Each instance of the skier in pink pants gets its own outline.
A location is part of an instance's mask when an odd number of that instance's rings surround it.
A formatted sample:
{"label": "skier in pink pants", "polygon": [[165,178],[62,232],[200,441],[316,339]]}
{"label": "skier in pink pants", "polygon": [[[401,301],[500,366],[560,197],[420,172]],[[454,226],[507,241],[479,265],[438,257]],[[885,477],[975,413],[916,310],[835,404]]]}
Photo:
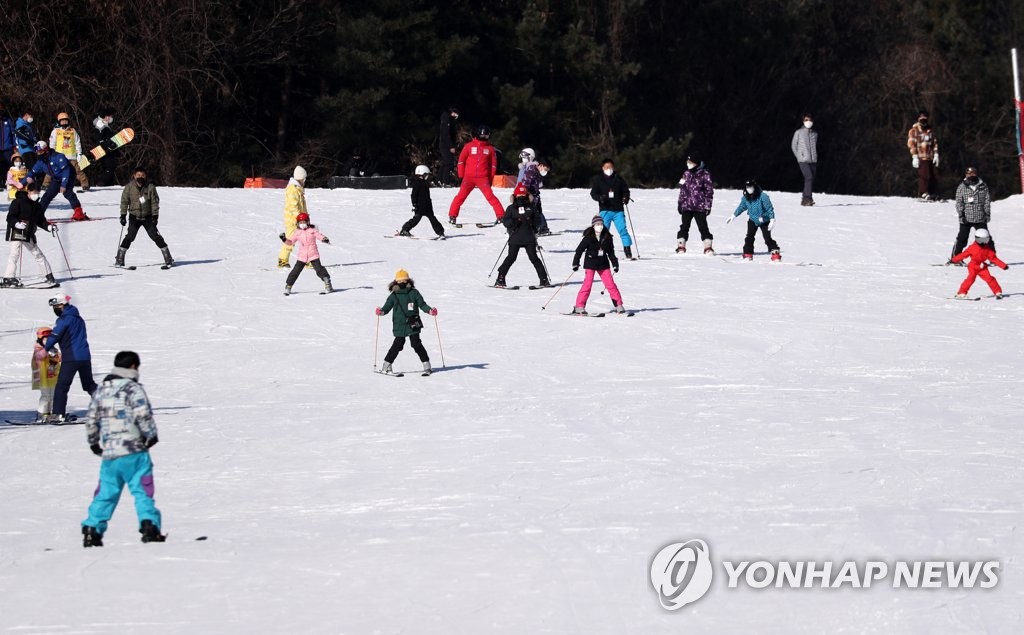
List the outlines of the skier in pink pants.
{"label": "skier in pink pants", "polygon": [[573,272],[579,269],[581,257],[585,254],[584,264],[585,277],[575,302],[574,314],[587,315],[585,307],[591,291],[595,274],[599,275],[612,300],[615,313],[625,313],[621,295],[614,281],[612,272],[618,272],[619,264],[614,252],[614,243],[610,232],[605,228],[602,216],[593,216],[591,227],[585,230],[582,239],[575,252],[573,263]]}

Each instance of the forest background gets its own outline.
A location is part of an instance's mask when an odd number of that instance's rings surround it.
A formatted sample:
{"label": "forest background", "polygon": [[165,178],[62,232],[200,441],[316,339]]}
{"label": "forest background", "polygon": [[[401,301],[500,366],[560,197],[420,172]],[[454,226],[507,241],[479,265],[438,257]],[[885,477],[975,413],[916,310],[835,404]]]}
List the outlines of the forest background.
{"label": "forest background", "polygon": [[719,184],[732,187],[753,176],[767,189],[799,191],[802,179],[788,146],[806,111],[812,113],[820,136],[818,191],[869,195],[913,195],[915,181],[905,137],[920,108],[930,110],[941,148],[940,193],[950,197],[967,164],[976,165],[998,199],[1019,191],[1010,48],[1023,43],[1024,3],[1017,0],[535,0],[365,1],[293,0],[81,0],[72,3],[8,0],[0,4],[0,95],[14,118],[26,107],[35,112],[37,129],[47,136],[57,111],[67,110],[91,147],[96,135],[90,123],[101,107],[113,107],[117,121],[136,129],[136,141],[125,149],[118,176],[137,164],[147,165],[159,184],[238,187],[246,176],[286,176],[297,162],[309,168],[311,185],[323,185],[358,147],[385,174],[408,174],[418,162],[436,165],[439,116],[450,104],[460,107],[460,136],[468,140],[472,125],[487,123],[493,130],[492,142],[515,163],[519,148],[530,145],[554,164],[547,187],[586,186],[604,156],[614,157],[622,174],[635,186],[674,187],[689,151],[701,155]]}

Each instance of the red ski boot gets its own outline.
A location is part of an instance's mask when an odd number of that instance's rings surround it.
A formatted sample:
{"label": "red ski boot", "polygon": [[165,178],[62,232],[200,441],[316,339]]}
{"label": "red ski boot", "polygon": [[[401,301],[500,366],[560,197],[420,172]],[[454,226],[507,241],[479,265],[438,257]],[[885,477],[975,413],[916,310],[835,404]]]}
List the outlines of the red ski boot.
{"label": "red ski boot", "polygon": [[74,209],[74,213],[71,220],[76,221],[84,221],[91,220],[84,212],[80,206],[75,208]]}
{"label": "red ski boot", "polygon": [[771,261],[775,262],[777,261],[781,261],[781,256],[779,250],[776,249],[771,251]]}

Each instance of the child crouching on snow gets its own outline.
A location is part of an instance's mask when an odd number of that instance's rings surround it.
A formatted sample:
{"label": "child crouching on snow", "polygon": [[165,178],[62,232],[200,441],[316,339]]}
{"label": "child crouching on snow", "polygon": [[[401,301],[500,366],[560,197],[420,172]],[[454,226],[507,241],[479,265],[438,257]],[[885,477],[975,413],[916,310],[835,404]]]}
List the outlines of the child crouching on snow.
{"label": "child crouching on snow", "polygon": [[617,273],[619,267],[618,260],[614,252],[614,245],[611,233],[605,228],[603,218],[599,215],[592,217],[592,226],[583,232],[583,237],[576,250],[572,268],[574,272],[579,269],[581,257],[585,255],[583,262],[585,277],[581,288],[577,295],[573,313],[579,315],[587,315],[585,307],[590,294],[595,275],[599,275],[603,284],[612,300],[615,312],[625,313],[621,295],[614,281],[612,271]]}
{"label": "child crouching on snow", "polygon": [[781,258],[779,246],[773,238],[771,232],[775,224],[775,216],[773,206],[769,197],[754,180],[748,180],[745,184],[740,203],[732,215],[726,222],[730,223],[746,211],[748,215],[747,231],[743,248],[743,260],[752,260],[754,251],[754,241],[757,230],[761,230],[765,242],[770,252],[772,261],[779,261]]}
{"label": "child crouching on snow", "polygon": [[962,252],[952,257],[951,262],[958,263],[970,257],[968,268],[968,274],[958,290],[956,298],[966,298],[967,294],[977,277],[981,277],[988,285],[997,300],[1003,297],[1000,285],[988,270],[990,265],[995,265],[1004,270],[1008,269],[1008,265],[997,257],[995,250],[990,244],[991,237],[989,231],[985,229],[976,229],[975,234],[975,242]]}
{"label": "child crouching on snow", "polygon": [[37,408],[37,420],[44,421],[46,417],[52,413],[53,400],[61,363],[60,353],[55,349],[48,352],[44,347],[45,342],[52,332],[52,328],[45,326],[36,329],[36,341],[32,361],[32,390],[40,390],[40,397]]}
{"label": "child crouching on snow", "polygon": [[325,267],[321,264],[316,241],[319,240],[326,244],[330,244],[330,240],[309,223],[310,218],[308,214],[303,212],[297,215],[297,228],[285,242],[289,246],[298,245],[295,265],[289,273],[286,280],[285,295],[290,295],[293,286],[302,270],[307,264],[311,264],[317,275],[325,283],[325,293],[331,293],[333,290],[330,276]]}
{"label": "child crouching on snow", "polygon": [[392,365],[403,348],[407,336],[414,350],[423,364],[424,375],[432,373],[429,357],[420,339],[420,331],[423,325],[419,315],[420,308],[433,316],[437,316],[437,309],[429,306],[414,285],[413,281],[404,269],[399,269],[388,287],[391,292],[383,307],[376,308],[376,315],[381,316],[393,311],[393,334],[395,339],[379,372],[386,374],[393,374]]}

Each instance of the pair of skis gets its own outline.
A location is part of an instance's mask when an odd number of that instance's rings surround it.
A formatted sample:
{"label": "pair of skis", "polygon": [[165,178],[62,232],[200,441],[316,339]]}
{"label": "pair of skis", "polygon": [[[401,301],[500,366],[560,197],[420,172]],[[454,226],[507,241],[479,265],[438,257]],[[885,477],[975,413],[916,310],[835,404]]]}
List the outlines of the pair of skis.
{"label": "pair of skis", "polygon": [[[476,227],[481,229],[494,227],[501,223],[500,219],[493,222],[483,223],[474,223]],[[460,229],[466,225],[471,223],[449,223],[453,226]]]}
{"label": "pair of skis", "polygon": [[[385,372],[378,370],[374,370],[375,374],[380,374],[385,376],[396,377],[404,377],[406,373],[402,372]],[[420,376],[426,377],[432,375],[432,371],[424,371],[420,373]]]}

